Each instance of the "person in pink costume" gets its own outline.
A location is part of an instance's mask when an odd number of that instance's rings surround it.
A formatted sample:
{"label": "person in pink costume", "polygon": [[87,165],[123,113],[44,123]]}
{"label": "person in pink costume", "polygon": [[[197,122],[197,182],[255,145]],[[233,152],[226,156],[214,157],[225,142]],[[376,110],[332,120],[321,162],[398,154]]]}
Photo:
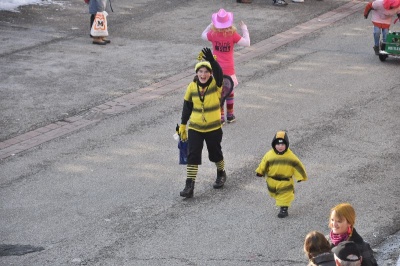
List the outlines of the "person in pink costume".
{"label": "person in pink costume", "polygon": [[[223,74],[231,77],[234,83],[234,89],[238,85],[238,82],[235,71],[234,52],[234,45],[236,44],[246,47],[250,46],[250,39],[249,32],[246,25],[243,21],[239,23],[243,36],[238,33],[236,28],[233,24],[233,13],[225,11],[224,9],[221,9],[212,15],[212,21],[202,33],[202,39],[212,43],[213,53],[216,57],[217,62],[219,63],[223,71]],[[236,118],[234,114],[234,90],[233,90],[226,100],[227,118],[227,122],[230,123],[234,122]],[[221,106],[221,123],[225,124],[225,106]]]}
{"label": "person in pink costume", "polygon": [[382,40],[385,44],[387,34],[391,25],[393,16],[396,15],[400,18],[400,0],[376,0],[372,2],[369,2],[366,6],[364,10],[364,16],[366,20],[370,12],[372,11],[371,20],[374,26],[373,32],[374,40],[374,45],[373,49],[374,49],[376,55],[379,55],[379,49],[384,50],[385,48],[384,44],[379,48],[380,37],[382,34]]}

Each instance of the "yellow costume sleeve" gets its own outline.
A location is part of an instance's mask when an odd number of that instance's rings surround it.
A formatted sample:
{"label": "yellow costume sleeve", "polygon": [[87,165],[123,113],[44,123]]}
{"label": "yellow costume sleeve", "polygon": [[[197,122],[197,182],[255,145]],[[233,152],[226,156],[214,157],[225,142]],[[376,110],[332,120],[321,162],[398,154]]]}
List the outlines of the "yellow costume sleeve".
{"label": "yellow costume sleeve", "polygon": [[307,174],[304,166],[300,160],[299,160],[297,156],[293,154],[293,155],[295,158],[294,162],[295,161],[296,162],[294,166],[294,178],[298,181],[304,181],[308,180]]}
{"label": "yellow costume sleeve", "polygon": [[263,157],[261,162],[255,172],[262,175],[263,177],[268,172],[269,164],[268,159],[269,161],[269,155],[270,151],[263,156]]}

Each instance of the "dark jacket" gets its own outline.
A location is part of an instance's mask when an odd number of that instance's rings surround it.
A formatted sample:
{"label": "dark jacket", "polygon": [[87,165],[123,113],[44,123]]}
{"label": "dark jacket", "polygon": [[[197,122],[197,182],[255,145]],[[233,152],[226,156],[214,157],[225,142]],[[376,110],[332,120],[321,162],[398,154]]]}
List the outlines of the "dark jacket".
{"label": "dark jacket", "polygon": [[333,253],[323,253],[314,257],[312,260],[314,264],[314,265],[321,266],[336,266]]}
{"label": "dark jacket", "polygon": [[[376,260],[374,257],[373,252],[369,244],[370,243],[365,242],[362,237],[358,234],[355,228],[353,228],[353,232],[351,236],[346,240],[348,241],[352,241],[357,245],[358,249],[359,250],[362,257],[362,262],[361,266],[376,266],[378,265]],[[335,247],[334,246],[331,242],[331,247]]]}

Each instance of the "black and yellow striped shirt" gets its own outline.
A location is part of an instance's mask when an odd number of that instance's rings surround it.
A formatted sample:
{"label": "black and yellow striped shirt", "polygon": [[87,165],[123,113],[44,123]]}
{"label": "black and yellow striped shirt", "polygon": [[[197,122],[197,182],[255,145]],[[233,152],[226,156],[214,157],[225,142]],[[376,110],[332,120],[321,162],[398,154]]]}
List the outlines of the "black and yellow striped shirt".
{"label": "black and yellow striped shirt", "polygon": [[190,116],[190,120],[188,128],[201,132],[208,132],[219,129],[221,126],[220,118],[221,119],[220,103],[222,87],[218,87],[214,78],[213,79],[205,91],[203,103],[200,98],[197,85],[194,81],[189,84],[185,93],[184,100],[188,102],[193,103],[193,108]]}

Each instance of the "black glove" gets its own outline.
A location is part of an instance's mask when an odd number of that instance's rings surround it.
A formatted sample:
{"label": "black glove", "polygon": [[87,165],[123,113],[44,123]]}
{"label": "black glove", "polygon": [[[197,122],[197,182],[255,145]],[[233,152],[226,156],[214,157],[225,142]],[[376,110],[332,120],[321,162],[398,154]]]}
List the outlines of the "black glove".
{"label": "black glove", "polygon": [[215,60],[212,53],[211,49],[210,49],[206,47],[207,48],[203,48],[202,51],[204,55],[203,56],[203,57],[206,61],[211,62],[215,61]]}
{"label": "black glove", "polygon": [[261,177],[263,177],[263,175],[258,173],[256,173],[256,176]]}
{"label": "black glove", "polygon": [[298,180],[297,183],[303,182],[302,181],[302,180]]}

